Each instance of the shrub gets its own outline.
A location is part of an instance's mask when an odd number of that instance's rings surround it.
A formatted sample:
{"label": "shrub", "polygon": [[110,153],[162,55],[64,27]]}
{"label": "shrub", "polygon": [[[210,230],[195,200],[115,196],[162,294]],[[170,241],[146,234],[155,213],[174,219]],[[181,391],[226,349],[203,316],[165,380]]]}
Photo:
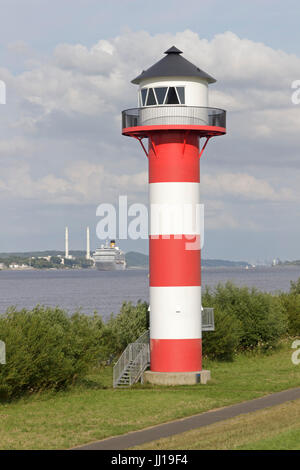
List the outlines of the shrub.
{"label": "shrub", "polygon": [[241,327],[241,331],[238,349],[253,349],[259,346],[264,349],[268,349],[276,345],[280,338],[286,333],[288,324],[286,313],[279,298],[267,293],[245,287],[240,288],[229,282],[224,285],[219,285],[212,291],[208,290],[204,295],[206,305],[211,306],[228,314],[240,322]]}
{"label": "shrub", "polygon": [[89,366],[98,361],[101,354],[100,340],[103,327],[100,317],[90,317],[77,313],[69,317],[62,309],[37,306],[32,310],[24,310],[9,309],[5,315],[0,316],[0,337],[6,344],[7,364],[0,366],[0,387],[3,395],[8,398],[20,395],[25,392],[32,392],[48,388],[59,389],[73,382],[76,377],[83,375],[87,371]]}
{"label": "shrub", "polygon": [[111,347],[110,348],[110,354],[116,354],[121,353],[129,343],[134,342],[149,326],[148,304],[146,302],[138,301],[135,307],[131,302],[125,302],[123,303],[119,314],[114,317],[112,315],[107,324],[105,333],[107,338],[110,338]]}
{"label": "shrub", "polygon": [[288,294],[281,294],[280,299],[287,315],[288,321],[288,333],[292,336],[296,336],[300,335],[300,294],[294,294],[290,293]]}
{"label": "shrub", "polygon": [[290,284],[290,294],[295,295],[300,294],[300,278],[297,278],[299,279],[295,282],[291,281]]}
{"label": "shrub", "polygon": [[241,328],[241,322],[232,314],[225,311],[217,306],[214,311],[215,325],[215,331],[211,332],[203,332],[203,356],[211,359],[228,360],[232,360],[235,352],[239,344],[242,329]]}
{"label": "shrub", "polygon": [[[149,326],[148,303],[140,301],[135,305],[130,302],[124,302],[118,315],[112,316],[105,325],[99,315],[91,317],[78,312],[70,316],[60,308],[50,308],[39,306],[31,310],[17,310],[12,308],[0,317],[0,339],[6,342],[7,364],[0,366],[0,396],[9,398],[26,393],[50,388],[58,390],[70,384],[79,376],[83,376],[90,367],[100,362],[106,362],[121,353],[130,342],[134,342]],[[261,347],[267,349],[275,345],[287,329],[290,334],[297,335],[300,331],[300,295],[297,291],[299,282],[292,287],[292,293],[275,296],[244,287],[240,288],[230,283],[219,285],[214,289],[206,289],[203,293],[202,300],[203,306],[215,308],[215,331],[203,333],[203,355],[213,359],[232,360],[234,353],[239,350]]]}

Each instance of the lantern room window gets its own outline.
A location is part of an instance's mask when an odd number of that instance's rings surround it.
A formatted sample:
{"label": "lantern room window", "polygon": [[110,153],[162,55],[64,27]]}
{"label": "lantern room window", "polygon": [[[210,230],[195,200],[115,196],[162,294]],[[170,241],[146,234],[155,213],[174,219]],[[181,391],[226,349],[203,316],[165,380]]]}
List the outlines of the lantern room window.
{"label": "lantern room window", "polygon": [[155,105],[157,104],[154,93],[152,88],[149,88],[148,93],[146,106],[150,106]]}
{"label": "lantern room window", "polygon": [[176,92],[175,87],[169,87],[165,104],[180,104],[177,93]]}
{"label": "lantern room window", "polygon": [[155,87],[155,92],[158,104],[161,105],[163,104],[165,99],[166,93],[168,89],[167,87],[157,87],[156,89]]}
{"label": "lantern room window", "polygon": [[165,105],[181,105],[185,104],[185,87],[157,87],[155,88],[145,88],[141,89],[140,100],[142,107],[148,106]]}
{"label": "lantern room window", "polygon": [[145,106],[146,99],[147,93],[147,89],[145,88],[141,90],[141,96],[142,106]]}
{"label": "lantern room window", "polygon": [[183,87],[176,87],[177,95],[178,93],[179,100],[181,104],[185,104],[185,88]]}

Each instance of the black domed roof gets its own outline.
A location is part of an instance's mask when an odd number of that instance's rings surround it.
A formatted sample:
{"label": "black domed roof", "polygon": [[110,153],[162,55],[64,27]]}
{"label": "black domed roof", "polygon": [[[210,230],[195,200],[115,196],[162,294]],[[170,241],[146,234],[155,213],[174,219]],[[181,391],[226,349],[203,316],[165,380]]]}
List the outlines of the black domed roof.
{"label": "black domed roof", "polygon": [[135,84],[139,84],[144,79],[159,77],[178,76],[201,78],[204,79],[209,83],[213,83],[217,81],[205,72],[181,56],[182,52],[174,46],[173,46],[165,52],[166,56],[145,71],[144,71],[131,82]]}

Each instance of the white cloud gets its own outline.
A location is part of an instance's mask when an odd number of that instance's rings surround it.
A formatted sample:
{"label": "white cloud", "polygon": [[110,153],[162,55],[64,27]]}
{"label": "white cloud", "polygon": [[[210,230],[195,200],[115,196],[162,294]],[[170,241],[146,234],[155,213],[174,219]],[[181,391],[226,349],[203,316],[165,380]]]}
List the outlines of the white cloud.
{"label": "white cloud", "polygon": [[[202,175],[203,192],[208,201],[208,227],[236,229],[241,222],[257,229],[255,220],[247,222],[247,214],[253,204],[259,201],[257,211],[263,212],[270,203],[296,204],[299,199],[298,183],[293,180],[294,168],[290,169],[287,161],[299,166],[299,129],[300,107],[291,104],[291,82],[299,77],[300,57],[273,49],[263,44],[240,38],[232,32],[216,35],[211,41],[201,38],[197,33],[187,30],[176,34],[157,34],[152,36],[145,31],[133,32],[127,31],[109,40],[100,40],[90,48],[83,44],[58,44],[51,57],[36,58],[25,71],[12,73],[6,69],[0,69],[0,79],[7,83],[8,106],[0,108],[0,127],[5,139],[0,140],[0,157],[3,164],[0,176],[0,200],[14,199],[36,200],[43,204],[69,204],[81,206],[113,201],[121,193],[145,202],[147,189],[146,160],[138,145],[120,136],[120,111],[137,105],[136,88],[129,81],[162,57],[165,50],[174,44],[184,51],[184,56],[215,77],[219,81],[210,87],[210,105],[228,110],[228,136],[208,147],[208,152],[227,151],[225,156],[216,160],[217,172],[213,173],[214,158],[210,160]],[[25,46],[20,43],[10,46],[21,53]],[[277,166],[284,169],[285,179],[280,178]],[[268,170],[263,176],[261,168],[268,163]],[[241,201],[243,207],[236,208],[236,201]],[[249,157],[253,145],[257,150]]]}
{"label": "white cloud", "polygon": [[28,45],[25,42],[21,40],[17,40],[17,41],[12,42],[7,45],[7,48],[10,53],[12,53],[16,54],[20,56],[26,56],[33,52],[32,51]]}
{"label": "white cloud", "polygon": [[260,179],[248,174],[238,173],[225,173],[221,174],[213,174],[215,175],[204,174],[202,178],[204,195],[223,198],[224,197],[229,197],[234,198],[239,201],[243,200],[254,201],[258,200],[266,202],[283,202],[294,201],[300,198],[298,193],[297,195],[292,189],[283,187],[276,189],[267,181],[263,179]]}
{"label": "white cloud", "polygon": [[81,44],[73,45],[63,44],[56,47],[54,54],[55,63],[60,69],[75,70],[82,74],[93,75],[105,75],[109,76],[111,72],[115,67],[116,57],[114,57],[114,53],[115,49],[113,45],[107,41],[99,41],[97,44],[89,49]]}
{"label": "white cloud", "polygon": [[[238,117],[234,123],[242,133],[270,137],[279,133],[281,123],[288,129],[288,135],[298,135],[299,127],[299,109],[291,105],[291,82],[298,78],[300,67],[300,57],[273,49],[263,44],[240,38],[232,32],[217,35],[210,41],[203,39],[196,33],[186,30],[175,35],[167,34],[159,34],[152,36],[144,31],[136,32],[127,32],[110,40],[99,40],[91,49],[81,44],[59,44],[54,51],[53,57],[10,79],[10,83],[19,95],[22,103],[29,103],[36,106],[34,117],[35,126],[48,115],[57,111],[69,114],[81,114],[100,119],[106,119],[113,114],[119,113],[123,107],[136,106],[136,88],[130,84],[130,80],[161,57],[164,50],[174,43],[185,51],[185,56],[218,79],[217,84],[211,86],[211,106],[229,109],[229,118],[234,119],[234,112],[238,112]],[[28,111],[24,105],[21,110],[21,122]]]}
{"label": "white cloud", "polygon": [[10,198],[35,199],[44,202],[55,204],[76,204],[80,205],[89,204],[97,204],[101,202],[110,202],[119,194],[128,194],[130,197],[140,191],[145,192],[147,177],[147,173],[145,172],[127,175],[114,175],[105,170],[104,166],[100,164],[94,164],[84,161],[80,161],[65,169],[64,174],[57,176],[50,174],[37,178],[33,178],[31,174],[29,165],[25,164],[21,164],[16,168],[11,166],[5,170],[0,177],[0,195],[4,198]]}
{"label": "white cloud", "polygon": [[33,148],[34,144],[27,139],[23,137],[16,137],[12,140],[0,140],[0,158],[7,157],[17,156],[21,156],[25,154],[29,155],[33,150]]}
{"label": "white cloud", "polygon": [[[0,70],[0,76],[9,79],[10,85],[19,95],[21,102],[36,105],[34,116],[36,124],[48,114],[59,110],[67,114],[76,113],[106,119],[110,113],[119,113],[123,106],[136,106],[136,88],[130,84],[130,80],[161,57],[164,49],[174,44],[186,51],[185,56],[218,79],[217,84],[211,86],[211,105],[228,108],[229,112],[244,112],[243,117],[239,115],[238,124],[242,131],[246,127],[249,133],[261,128],[270,129],[264,133],[272,135],[278,131],[278,125],[274,126],[273,117],[265,114],[270,110],[281,115],[275,121],[289,122],[291,113],[295,115],[296,110],[291,103],[291,82],[298,78],[300,67],[300,58],[295,55],[272,49],[264,44],[240,38],[232,32],[217,35],[210,41],[203,39],[196,33],[188,30],[175,35],[159,34],[152,36],[145,32],[128,32],[110,40],[99,40],[91,49],[81,44],[59,44],[54,51],[53,58],[33,65],[31,69],[12,77],[8,71]],[[294,133],[298,130],[295,123],[288,131]],[[29,112],[22,107],[22,115]],[[298,119],[294,116],[292,121],[297,123]],[[25,46],[17,43],[14,47]]]}

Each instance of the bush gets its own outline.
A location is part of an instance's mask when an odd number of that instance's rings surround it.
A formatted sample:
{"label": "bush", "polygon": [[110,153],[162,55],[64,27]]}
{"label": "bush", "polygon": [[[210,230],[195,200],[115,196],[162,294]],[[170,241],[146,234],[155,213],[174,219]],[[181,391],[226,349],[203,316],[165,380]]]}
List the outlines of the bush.
{"label": "bush", "polygon": [[7,398],[20,395],[26,392],[32,392],[48,388],[59,389],[64,387],[73,382],[75,378],[84,374],[90,366],[98,361],[101,355],[101,334],[103,326],[100,316],[90,317],[77,313],[70,317],[62,310],[58,308],[49,308],[38,306],[31,311],[24,309],[20,311],[9,309],[5,315],[0,316],[0,337],[6,344],[7,364],[0,366],[0,384],[1,394]]}
{"label": "bush", "polygon": [[[91,366],[101,363],[106,363],[121,353],[129,343],[134,342],[149,326],[148,303],[139,301],[136,306],[129,302],[124,302],[118,315],[112,316],[105,325],[99,315],[91,317],[78,312],[71,316],[59,308],[49,308],[38,306],[32,310],[24,310],[9,309],[5,315],[0,316],[0,339],[6,342],[7,364],[0,366],[0,396],[8,398],[49,388],[57,390],[65,387],[73,382],[76,378],[85,374]],[[296,336],[300,331],[300,295],[297,291],[299,284],[292,286],[292,293],[275,296],[252,289],[237,287],[230,283],[219,285],[214,289],[206,289],[203,293],[202,300],[203,306],[215,308],[215,331],[203,333],[203,355],[213,359],[231,360],[238,350],[253,349],[260,347],[266,350],[276,345],[278,341],[287,331]]]}
{"label": "bush", "polygon": [[297,284],[291,282],[291,288],[290,293],[281,294],[280,299],[287,316],[288,320],[288,333],[292,336],[296,336],[300,335],[300,295],[298,291],[298,288],[300,284],[300,280],[298,280]]}
{"label": "bush", "polygon": [[234,353],[239,345],[242,330],[241,327],[241,323],[233,314],[229,313],[218,307],[216,307],[214,311],[215,325],[215,331],[211,332],[203,332],[203,356],[211,359],[228,360],[233,360]]}
{"label": "bush", "polygon": [[137,338],[149,328],[149,322],[148,303],[140,301],[139,300],[136,306],[132,305],[132,302],[124,302],[118,315],[114,317],[112,315],[106,326],[106,337],[110,339],[111,346],[110,349],[110,353],[114,355],[123,352],[123,351],[129,343],[136,341]]}
{"label": "bush", "polygon": [[228,282],[224,285],[218,285],[213,292],[209,290],[204,293],[204,297],[205,305],[213,307],[217,310],[222,311],[224,315],[230,315],[234,321],[239,321],[241,328],[238,349],[242,350],[260,347],[266,350],[276,345],[280,338],[286,333],[288,325],[287,316],[282,304],[279,298],[267,293],[245,287],[240,288]]}
{"label": "bush", "polygon": [[148,327],[148,303],[139,301],[135,307],[131,302],[123,303],[120,313],[104,324],[100,316],[96,315],[91,317],[81,313],[76,313],[71,316],[59,308],[54,308],[38,306],[31,310],[23,309],[19,311],[13,308],[9,309],[4,315],[0,316],[0,337],[6,344],[7,365],[0,365],[0,398],[7,398],[18,397],[25,393],[49,389],[62,389],[74,382],[76,378],[87,373],[90,367],[97,364],[107,363],[110,359],[123,351],[129,342],[134,342]]}
{"label": "bush", "polygon": [[300,294],[300,278],[297,278],[299,279],[295,282],[291,281],[290,284],[290,294],[295,295],[296,295]]}

